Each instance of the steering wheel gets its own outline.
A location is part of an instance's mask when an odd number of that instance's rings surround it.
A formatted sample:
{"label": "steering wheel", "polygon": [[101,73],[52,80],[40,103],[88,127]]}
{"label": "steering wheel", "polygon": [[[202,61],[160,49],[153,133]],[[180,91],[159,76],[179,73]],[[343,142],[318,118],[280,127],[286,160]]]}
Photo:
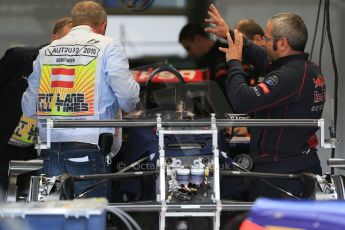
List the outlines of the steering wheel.
{"label": "steering wheel", "polygon": [[148,79],[146,82],[146,96],[145,98],[146,108],[150,105],[150,101],[149,100],[151,95],[152,81],[153,79],[158,73],[166,71],[171,73],[175,75],[179,81],[180,83],[185,84],[183,77],[179,71],[172,66],[166,63],[162,63],[153,71],[152,71],[148,78]]}

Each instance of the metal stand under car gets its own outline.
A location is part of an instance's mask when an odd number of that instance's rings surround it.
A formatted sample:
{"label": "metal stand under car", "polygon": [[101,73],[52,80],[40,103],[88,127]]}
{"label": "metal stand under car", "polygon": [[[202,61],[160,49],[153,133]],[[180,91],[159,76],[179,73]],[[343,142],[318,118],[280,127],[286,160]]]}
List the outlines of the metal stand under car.
{"label": "metal stand under car", "polygon": [[[97,121],[56,121],[48,120],[47,125],[47,143],[39,145],[42,148],[50,148],[50,140],[51,129],[56,128],[89,127],[157,127],[157,131],[159,143],[159,154],[158,189],[156,193],[156,202],[144,203],[109,204],[109,209],[114,208],[119,208],[126,212],[135,211],[156,211],[160,212],[160,229],[163,230],[166,226],[166,218],[173,217],[213,217],[213,229],[219,229],[220,225],[220,215],[221,211],[238,211],[249,210],[253,203],[244,202],[220,201],[220,174],[226,175],[230,173],[222,173],[219,168],[219,152],[217,144],[217,134],[218,128],[224,127],[241,126],[246,126],[250,127],[257,126],[287,126],[291,127],[302,126],[315,126],[320,127],[321,135],[321,146],[325,148],[333,148],[336,143],[325,143],[324,134],[324,123],[323,119],[317,120],[295,119],[296,120],[280,119],[271,120],[256,119],[238,120],[216,119],[213,113],[210,120],[163,120],[159,114],[156,119],[127,121],[121,120]],[[174,170],[179,170],[171,167],[171,163],[167,162],[164,139],[164,135],[185,135],[187,134],[210,134],[212,137],[212,149],[213,153],[210,160],[210,165],[205,165],[203,169],[207,168],[212,173],[208,175],[208,179],[211,190],[207,196],[210,202],[184,202],[180,203],[176,200],[172,200],[171,183],[173,180]],[[296,175],[279,175],[275,174],[255,175],[260,173],[253,173],[252,176],[263,177],[283,177],[288,178]],[[82,177],[85,179],[96,178],[100,179],[116,177],[109,174],[104,176],[100,175],[86,175]],[[233,171],[232,176],[249,176],[245,173],[238,173],[238,171]],[[82,179],[80,176],[74,179]]]}
{"label": "metal stand under car", "polygon": [[[177,129],[173,129],[167,130],[162,127],[161,119],[159,115],[157,118],[157,128],[159,144],[159,192],[161,193],[157,193],[157,201],[159,201],[161,205],[160,216],[160,229],[165,229],[166,217],[213,217],[213,225],[214,229],[219,229],[220,225],[220,214],[221,210],[220,191],[219,159],[219,152],[217,144],[219,139],[217,138],[218,132],[215,121],[214,113],[211,118],[211,127],[208,129],[185,130]],[[211,205],[215,206],[215,209],[212,209],[200,211],[200,206],[197,204],[184,204],[179,207],[184,211],[173,211],[167,208],[168,201],[168,197],[166,193],[166,180],[167,171],[165,151],[164,138],[165,135],[184,135],[186,134],[211,134],[212,138],[213,163],[212,167],[213,171],[213,193],[210,198]],[[204,170],[204,166],[200,169]]]}

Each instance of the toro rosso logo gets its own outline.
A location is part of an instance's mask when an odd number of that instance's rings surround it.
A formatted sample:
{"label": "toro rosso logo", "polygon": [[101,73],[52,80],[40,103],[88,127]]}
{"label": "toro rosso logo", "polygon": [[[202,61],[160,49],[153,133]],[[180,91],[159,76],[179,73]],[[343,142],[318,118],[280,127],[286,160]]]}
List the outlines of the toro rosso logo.
{"label": "toro rosso logo", "polygon": [[278,79],[277,75],[273,75],[269,76],[266,80],[266,83],[269,85],[273,86],[278,84]]}
{"label": "toro rosso logo", "polygon": [[315,86],[315,88],[319,88],[317,87],[323,88],[325,85],[324,77],[323,76],[319,74],[316,78],[317,79],[313,79]]}

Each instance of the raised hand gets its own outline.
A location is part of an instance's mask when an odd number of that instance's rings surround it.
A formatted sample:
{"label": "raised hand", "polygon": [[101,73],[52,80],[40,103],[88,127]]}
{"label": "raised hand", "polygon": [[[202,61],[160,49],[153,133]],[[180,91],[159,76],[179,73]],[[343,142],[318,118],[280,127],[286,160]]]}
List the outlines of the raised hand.
{"label": "raised hand", "polygon": [[229,32],[229,27],[228,25],[218,11],[214,4],[211,4],[208,11],[209,18],[204,20],[206,22],[214,25],[214,27],[208,27],[204,30],[207,32],[212,33],[218,36],[219,37],[224,38],[226,37],[226,33]]}
{"label": "raised hand", "polygon": [[226,33],[226,35],[228,43],[229,48],[218,47],[220,48],[218,49],[226,54],[226,60],[228,61],[233,60],[237,60],[242,61],[242,57],[243,39],[243,35],[240,33],[235,29],[234,32],[234,42],[232,39],[229,32]]}

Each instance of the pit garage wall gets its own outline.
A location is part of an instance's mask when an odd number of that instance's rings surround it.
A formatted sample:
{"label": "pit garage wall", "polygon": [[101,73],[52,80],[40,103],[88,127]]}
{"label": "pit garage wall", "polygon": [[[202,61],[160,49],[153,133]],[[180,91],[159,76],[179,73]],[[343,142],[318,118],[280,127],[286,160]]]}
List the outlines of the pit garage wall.
{"label": "pit garage wall", "polygon": [[[238,20],[245,18],[251,18],[256,21],[264,28],[268,17],[280,12],[292,12],[301,16],[305,22],[309,32],[309,37],[306,49],[306,52],[310,53],[316,20],[319,0],[259,0],[217,0],[216,5],[232,29]],[[345,89],[344,91],[345,81],[344,77],[345,69],[344,56],[345,50],[344,46],[345,34],[344,24],[345,18],[345,1],[341,0],[331,0],[330,11],[331,30],[339,76],[338,91],[338,123],[337,138],[344,141],[345,108],[344,104],[345,96]],[[332,104],[334,96],[334,73],[331,61],[331,55],[327,39],[323,50],[322,63],[322,69],[326,80],[327,90],[327,99],[323,114],[326,126],[326,138],[329,137],[328,127],[333,116],[333,111]],[[315,63],[319,63],[320,41],[322,27],[323,9],[322,5],[321,12],[321,17],[319,23],[318,33],[315,44],[313,57],[312,59]],[[331,150],[327,149],[319,149],[319,156],[321,160],[324,172],[328,172],[331,170],[327,165],[327,160],[331,155]],[[345,148],[344,143],[337,144],[336,157],[345,158]]]}

